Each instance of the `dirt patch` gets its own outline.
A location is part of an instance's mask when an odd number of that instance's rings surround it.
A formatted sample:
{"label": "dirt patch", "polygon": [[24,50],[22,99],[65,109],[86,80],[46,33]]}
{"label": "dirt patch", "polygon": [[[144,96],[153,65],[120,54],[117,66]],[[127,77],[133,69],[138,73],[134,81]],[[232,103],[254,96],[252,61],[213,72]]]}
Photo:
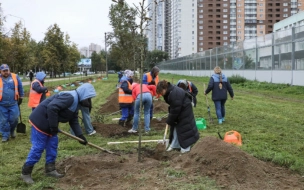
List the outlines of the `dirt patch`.
{"label": "dirt patch", "polygon": [[100,113],[105,114],[105,113],[109,114],[120,110],[118,100],[118,89],[110,95],[107,99],[107,102],[103,105],[102,106],[99,111]]}
{"label": "dirt patch", "polygon": [[95,127],[96,132],[100,134],[101,134],[101,136],[109,138],[111,137],[115,137],[119,138],[120,137],[132,135],[126,131],[132,128],[132,125],[128,125],[127,127],[122,127],[121,125],[115,124],[108,124],[92,123],[93,127]]}
{"label": "dirt patch", "polygon": [[[194,145],[190,153],[182,154],[176,151],[166,153],[161,145],[156,145],[156,149],[151,149],[144,147],[142,151],[143,161],[138,163],[138,156],[136,152],[120,156],[103,153],[95,155],[68,158],[58,163],[57,167],[59,171],[66,174],[57,184],[58,188],[67,189],[74,187],[81,187],[84,189],[168,189],[168,184],[182,180],[188,183],[194,180],[198,176],[208,176],[216,181],[218,185],[224,189],[294,189],[303,189],[304,185],[303,178],[299,175],[292,172],[285,168],[274,166],[273,164],[261,161],[243,151],[237,147],[226,143],[214,137],[206,137]],[[177,177],[173,177],[168,174],[168,169],[184,172],[186,177],[181,178]]]}

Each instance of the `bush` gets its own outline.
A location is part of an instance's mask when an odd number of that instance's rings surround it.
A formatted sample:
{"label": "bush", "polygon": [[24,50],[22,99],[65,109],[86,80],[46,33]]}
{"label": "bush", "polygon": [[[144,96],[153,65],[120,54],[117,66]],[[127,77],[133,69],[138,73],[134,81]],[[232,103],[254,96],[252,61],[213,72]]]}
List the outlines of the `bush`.
{"label": "bush", "polygon": [[243,77],[239,75],[231,75],[233,76],[229,77],[229,82],[232,84],[236,84],[245,83],[247,81],[246,78]]}

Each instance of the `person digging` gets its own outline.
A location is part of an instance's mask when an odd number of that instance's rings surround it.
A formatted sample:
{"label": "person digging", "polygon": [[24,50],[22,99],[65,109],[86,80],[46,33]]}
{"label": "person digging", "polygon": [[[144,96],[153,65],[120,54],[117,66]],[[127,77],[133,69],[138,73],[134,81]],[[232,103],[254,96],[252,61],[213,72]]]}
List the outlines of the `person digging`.
{"label": "person digging", "polygon": [[86,83],[72,91],[64,91],[50,97],[42,102],[34,109],[29,118],[31,125],[32,123],[31,134],[31,138],[32,146],[25,162],[22,168],[21,179],[28,184],[32,184],[34,182],[31,176],[34,166],[40,159],[44,150],[46,151],[45,175],[51,177],[60,178],[65,175],[58,173],[55,167],[55,163],[57,155],[58,141],[57,133],[59,132],[58,126],[59,122],[65,123],[69,122],[70,126],[77,137],[83,140],[78,142],[86,146],[87,141],[83,134],[78,121],[78,111],[80,106],[88,107],[92,107],[90,99],[96,96],[96,92],[92,84]]}

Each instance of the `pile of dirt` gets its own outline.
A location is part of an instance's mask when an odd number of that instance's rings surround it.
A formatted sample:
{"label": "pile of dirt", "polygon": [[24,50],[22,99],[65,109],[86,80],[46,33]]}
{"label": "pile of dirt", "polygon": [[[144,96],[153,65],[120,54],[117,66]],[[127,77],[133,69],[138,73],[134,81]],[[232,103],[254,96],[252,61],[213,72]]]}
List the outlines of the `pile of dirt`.
{"label": "pile of dirt", "polygon": [[[190,153],[182,154],[176,151],[170,152],[165,152],[162,147],[156,146],[155,150],[148,149],[144,147],[142,151],[143,158],[143,162],[137,162],[138,155],[134,153],[126,154],[119,156],[110,154],[102,153],[98,155],[91,155],[80,157],[70,157],[58,163],[57,167],[59,171],[65,173],[65,177],[60,179],[57,187],[64,189],[79,187],[83,189],[168,189],[168,184],[182,180],[188,183],[195,180],[198,176],[208,176],[216,181],[218,185],[224,189],[303,189],[304,185],[303,178],[299,175],[293,173],[287,169],[274,166],[273,164],[261,161],[246,153],[237,147],[226,143],[214,137],[205,137],[193,147]],[[169,168],[177,171],[181,170],[187,174],[182,178],[170,176],[167,172]],[[166,165],[164,161],[170,160]]]}
{"label": "pile of dirt", "polygon": [[120,110],[118,100],[118,90],[115,91],[115,92],[110,95],[107,99],[107,102],[103,105],[102,106],[99,111],[100,113],[105,114],[105,113],[109,114]]}

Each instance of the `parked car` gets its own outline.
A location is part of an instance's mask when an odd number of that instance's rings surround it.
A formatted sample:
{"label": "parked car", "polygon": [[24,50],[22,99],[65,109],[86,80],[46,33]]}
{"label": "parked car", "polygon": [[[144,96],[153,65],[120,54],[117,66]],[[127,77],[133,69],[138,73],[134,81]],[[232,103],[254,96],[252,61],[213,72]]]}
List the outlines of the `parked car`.
{"label": "parked car", "polygon": [[113,70],[108,70],[108,74],[115,74],[115,71]]}
{"label": "parked car", "polygon": [[72,73],[75,75],[83,75],[83,72],[75,72],[77,73]]}

